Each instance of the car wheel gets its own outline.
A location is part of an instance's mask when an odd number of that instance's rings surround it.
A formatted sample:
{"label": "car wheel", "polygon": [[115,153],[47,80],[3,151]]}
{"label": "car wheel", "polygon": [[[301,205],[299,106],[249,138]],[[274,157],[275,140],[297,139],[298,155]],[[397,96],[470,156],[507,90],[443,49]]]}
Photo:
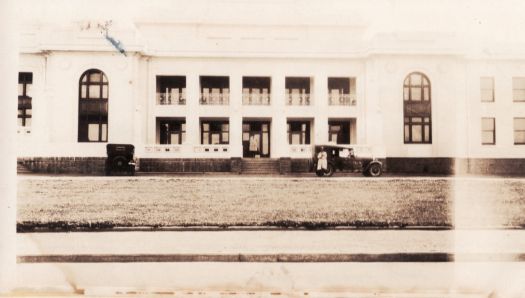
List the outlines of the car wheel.
{"label": "car wheel", "polygon": [[328,165],[324,175],[327,177],[331,177],[334,174],[335,170],[333,165],[329,164]]}
{"label": "car wheel", "polygon": [[316,172],[315,172],[318,177],[323,177],[325,173],[324,172],[323,170],[316,170]]}
{"label": "car wheel", "polygon": [[368,171],[369,176],[373,177],[377,177],[381,175],[382,174],[382,170],[381,165],[377,163],[374,163],[370,165]]}

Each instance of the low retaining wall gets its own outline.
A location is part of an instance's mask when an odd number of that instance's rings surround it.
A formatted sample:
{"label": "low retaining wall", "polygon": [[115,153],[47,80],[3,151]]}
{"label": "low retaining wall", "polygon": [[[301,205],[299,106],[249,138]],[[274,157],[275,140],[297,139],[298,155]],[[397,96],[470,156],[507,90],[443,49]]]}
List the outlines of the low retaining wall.
{"label": "low retaining wall", "polygon": [[[162,158],[140,158],[139,163],[141,172],[178,172],[182,173],[203,172],[232,172],[232,159],[193,158],[176,158],[172,159]],[[237,170],[237,163],[233,161],[234,165],[233,169]]]}
{"label": "low retaining wall", "polygon": [[[389,157],[384,164],[385,172],[400,174],[420,174],[439,175],[470,174],[477,175],[510,175],[525,176],[525,158],[475,158],[471,159],[437,158],[405,158]],[[182,173],[215,172],[222,172],[241,173],[242,158],[207,159],[201,158],[179,158],[175,159],[157,158],[141,158],[139,162],[141,172],[178,172]],[[18,158],[18,164],[28,171],[35,173],[104,175],[106,157],[33,157],[31,158]],[[280,158],[280,174],[289,174],[310,172],[310,159],[302,159]]]}
{"label": "low retaining wall", "polygon": [[34,173],[73,174],[82,174],[103,175],[105,172],[105,164],[106,158],[100,157],[35,157],[31,158],[19,158],[17,162],[29,171]]}

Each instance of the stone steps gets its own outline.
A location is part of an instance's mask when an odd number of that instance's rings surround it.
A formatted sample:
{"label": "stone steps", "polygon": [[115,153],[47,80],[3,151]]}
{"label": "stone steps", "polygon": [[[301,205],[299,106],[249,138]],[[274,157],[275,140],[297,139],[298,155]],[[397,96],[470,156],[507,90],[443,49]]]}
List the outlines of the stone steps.
{"label": "stone steps", "polygon": [[17,163],[17,174],[24,174],[33,173],[28,169],[21,163]]}
{"label": "stone steps", "polygon": [[280,165],[279,160],[271,159],[263,158],[265,159],[243,159],[242,164],[242,174],[280,174]]}

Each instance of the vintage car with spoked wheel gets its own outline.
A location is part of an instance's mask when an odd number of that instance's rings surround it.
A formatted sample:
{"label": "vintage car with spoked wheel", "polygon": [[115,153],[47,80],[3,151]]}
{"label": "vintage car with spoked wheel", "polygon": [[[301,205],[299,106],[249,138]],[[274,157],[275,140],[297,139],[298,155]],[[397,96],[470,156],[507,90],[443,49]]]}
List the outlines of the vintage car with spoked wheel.
{"label": "vintage car with spoked wheel", "polygon": [[324,145],[316,145],[312,157],[311,170],[315,172],[318,177],[330,177],[337,171],[361,172],[364,176],[373,177],[381,176],[383,172],[383,162],[374,156],[372,148],[368,146],[329,144]]}

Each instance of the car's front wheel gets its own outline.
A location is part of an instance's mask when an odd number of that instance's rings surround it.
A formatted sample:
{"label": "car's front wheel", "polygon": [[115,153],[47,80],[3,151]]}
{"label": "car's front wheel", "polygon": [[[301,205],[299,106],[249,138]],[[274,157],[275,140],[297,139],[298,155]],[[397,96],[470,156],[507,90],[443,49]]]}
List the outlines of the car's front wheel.
{"label": "car's front wheel", "polygon": [[377,177],[381,175],[382,174],[382,170],[381,165],[377,163],[374,163],[370,165],[367,172],[368,172],[368,176],[375,177]]}

